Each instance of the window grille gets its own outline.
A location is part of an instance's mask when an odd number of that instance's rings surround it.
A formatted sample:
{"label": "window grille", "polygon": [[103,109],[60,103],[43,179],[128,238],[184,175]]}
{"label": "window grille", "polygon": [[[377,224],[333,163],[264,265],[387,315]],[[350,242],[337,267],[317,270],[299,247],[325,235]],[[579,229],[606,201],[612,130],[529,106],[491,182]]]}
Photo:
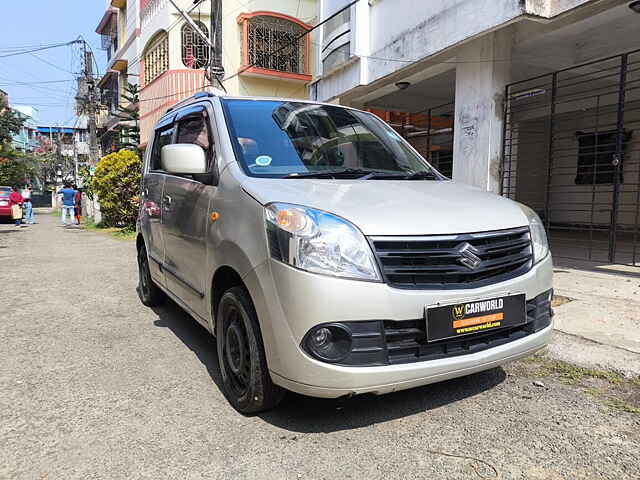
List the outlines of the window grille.
{"label": "window grille", "polygon": [[[182,28],[182,59],[183,63],[187,68],[198,69],[206,67],[209,63],[209,47],[205,41],[189,24],[185,23]],[[202,32],[208,37],[209,33],[207,28],[202,22],[194,22]]]}
{"label": "window grille", "polygon": [[301,26],[293,22],[280,18],[268,16],[256,16],[248,20],[248,36],[247,40],[248,60],[249,64],[256,67],[272,70],[301,74],[305,74],[306,52],[306,36],[299,38],[306,30]]}
{"label": "window grille", "polygon": [[169,47],[168,34],[165,32],[160,35],[160,37],[153,41],[144,56],[144,72],[145,84],[149,83],[169,69]]}

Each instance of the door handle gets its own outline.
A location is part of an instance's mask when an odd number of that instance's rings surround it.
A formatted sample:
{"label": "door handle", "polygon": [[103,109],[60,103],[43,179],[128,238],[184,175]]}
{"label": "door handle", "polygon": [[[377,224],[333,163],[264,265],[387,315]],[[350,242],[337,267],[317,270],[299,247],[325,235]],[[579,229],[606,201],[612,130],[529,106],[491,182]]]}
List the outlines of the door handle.
{"label": "door handle", "polygon": [[172,203],[172,199],[171,196],[167,195],[165,195],[164,198],[164,202],[165,206],[170,207]]}

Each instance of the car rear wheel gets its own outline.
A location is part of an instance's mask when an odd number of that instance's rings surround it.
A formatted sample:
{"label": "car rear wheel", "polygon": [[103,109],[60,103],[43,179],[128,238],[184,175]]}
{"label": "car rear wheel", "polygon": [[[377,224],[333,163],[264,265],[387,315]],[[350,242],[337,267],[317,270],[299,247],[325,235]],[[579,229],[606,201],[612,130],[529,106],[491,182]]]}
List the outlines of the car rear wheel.
{"label": "car rear wheel", "polygon": [[166,296],[164,292],[156,285],[152,279],[150,272],[146,248],[143,244],[139,250],[138,254],[139,280],[136,290],[142,303],[146,306],[150,307],[157,306],[165,302]]}
{"label": "car rear wheel", "polygon": [[243,287],[233,287],[225,292],[221,299],[216,317],[216,326],[217,348],[225,395],[233,407],[241,413],[250,414],[270,409],[278,405],[284,396],[285,390],[273,383],[269,374],[262,338],[255,309],[248,293]]}

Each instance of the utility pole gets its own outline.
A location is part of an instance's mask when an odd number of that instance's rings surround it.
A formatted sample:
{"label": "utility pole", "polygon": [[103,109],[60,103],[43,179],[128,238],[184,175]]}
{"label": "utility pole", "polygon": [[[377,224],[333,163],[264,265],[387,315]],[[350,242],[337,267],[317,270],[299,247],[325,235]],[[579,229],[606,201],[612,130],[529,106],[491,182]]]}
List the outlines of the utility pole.
{"label": "utility pole", "polygon": [[96,119],[96,95],[95,82],[93,76],[93,53],[87,50],[87,46],[86,41],[82,40],[82,45],[84,65],[83,74],[83,81],[85,85],[86,91],[83,101],[84,105],[84,109],[88,117],[89,140],[90,148],[89,161],[90,165],[95,166],[98,160],[97,128]]}
{"label": "utility pole", "polygon": [[214,78],[216,80],[219,86],[223,87],[222,80],[224,77],[224,69],[222,63],[222,5],[221,0],[210,0],[211,5],[210,20],[210,53],[209,57],[210,77],[210,81],[213,85]]}
{"label": "utility pole", "polygon": [[212,84],[215,79],[220,87],[224,87],[221,81],[224,76],[224,70],[222,64],[222,57],[221,53],[222,45],[222,22],[221,15],[222,7],[221,0],[210,0],[211,4],[210,21],[210,36],[205,35],[203,32],[189,15],[190,11],[194,9],[201,1],[196,1],[192,7],[186,11],[180,8],[174,0],[169,0],[170,2],[194,31],[209,47],[209,79]]}

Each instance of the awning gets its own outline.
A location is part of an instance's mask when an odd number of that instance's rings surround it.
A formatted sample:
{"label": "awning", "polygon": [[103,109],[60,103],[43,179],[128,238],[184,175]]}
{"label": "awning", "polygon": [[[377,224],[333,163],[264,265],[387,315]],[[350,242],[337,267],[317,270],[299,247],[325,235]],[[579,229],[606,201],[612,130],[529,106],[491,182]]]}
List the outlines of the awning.
{"label": "awning", "polygon": [[102,77],[98,82],[97,85],[98,88],[104,88],[109,81],[115,77],[117,78],[119,72],[115,70],[108,70]]}
{"label": "awning", "polygon": [[127,69],[128,65],[128,61],[125,59],[117,59],[119,60],[115,60],[111,68],[119,72],[125,72]]}
{"label": "awning", "polygon": [[117,9],[113,8],[114,7],[109,7],[105,12],[98,26],[95,31],[99,34],[103,34],[104,31],[108,25],[109,25],[113,15],[117,14]]}
{"label": "awning", "polygon": [[47,134],[52,133],[73,134],[75,130],[74,128],[70,127],[56,127],[52,126],[50,127],[44,126],[38,126],[37,129],[38,133]]}

